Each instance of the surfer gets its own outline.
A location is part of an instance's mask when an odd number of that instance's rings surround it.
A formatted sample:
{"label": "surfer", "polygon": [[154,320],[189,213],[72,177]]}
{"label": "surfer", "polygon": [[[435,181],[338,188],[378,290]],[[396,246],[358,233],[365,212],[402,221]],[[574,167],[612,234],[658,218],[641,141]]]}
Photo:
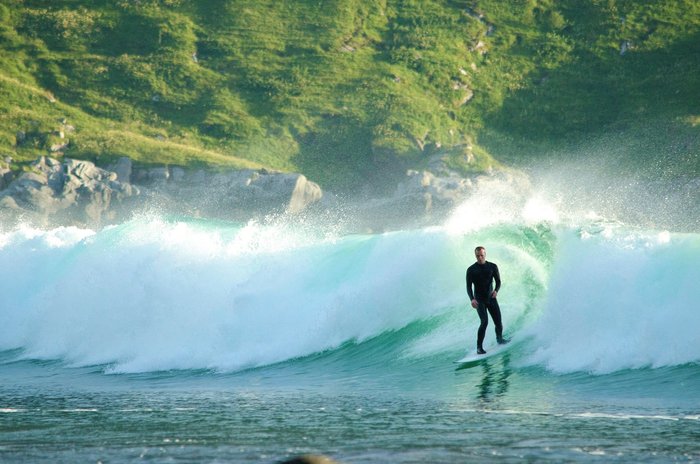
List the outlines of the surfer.
{"label": "surfer", "polygon": [[[482,246],[477,246],[475,250],[476,262],[467,269],[466,276],[467,293],[471,301],[471,306],[477,310],[480,320],[477,337],[477,354],[483,354],[487,353],[483,348],[483,342],[488,324],[488,313],[493,320],[498,344],[504,344],[509,342],[502,335],[503,329],[500,308],[497,301],[497,294],[501,284],[499,271],[496,263],[486,262],[486,249]],[[495,280],[495,288],[492,286]]]}

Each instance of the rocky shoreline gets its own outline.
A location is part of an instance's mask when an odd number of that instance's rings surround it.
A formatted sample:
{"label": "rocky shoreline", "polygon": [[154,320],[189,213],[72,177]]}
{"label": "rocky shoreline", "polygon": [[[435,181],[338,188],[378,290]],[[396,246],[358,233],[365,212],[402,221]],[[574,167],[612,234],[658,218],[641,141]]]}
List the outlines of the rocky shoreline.
{"label": "rocky shoreline", "polygon": [[404,180],[397,185],[393,194],[382,198],[366,198],[341,201],[333,193],[322,191],[321,187],[301,174],[248,169],[244,170],[187,169],[179,167],[136,167],[128,157],[102,169],[89,161],[41,156],[17,174],[0,165],[0,224],[6,226],[20,222],[42,227],[68,225],[99,227],[128,220],[138,211],[156,211],[160,214],[171,214],[239,221],[247,221],[277,215],[299,216],[307,213],[353,217],[345,222],[358,231],[373,231],[432,224],[471,195],[479,178],[464,178],[440,166],[434,171],[408,171]]}

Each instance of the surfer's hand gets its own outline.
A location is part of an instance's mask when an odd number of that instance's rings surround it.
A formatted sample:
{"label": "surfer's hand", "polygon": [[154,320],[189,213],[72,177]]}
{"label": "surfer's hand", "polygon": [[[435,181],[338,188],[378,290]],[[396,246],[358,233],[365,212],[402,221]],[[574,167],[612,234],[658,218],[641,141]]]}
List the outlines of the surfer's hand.
{"label": "surfer's hand", "polygon": [[474,300],[471,300],[471,305],[474,309],[478,308],[478,303],[476,299],[472,299]]}
{"label": "surfer's hand", "polygon": [[491,295],[492,298],[496,298],[497,296],[497,291],[494,290]]}

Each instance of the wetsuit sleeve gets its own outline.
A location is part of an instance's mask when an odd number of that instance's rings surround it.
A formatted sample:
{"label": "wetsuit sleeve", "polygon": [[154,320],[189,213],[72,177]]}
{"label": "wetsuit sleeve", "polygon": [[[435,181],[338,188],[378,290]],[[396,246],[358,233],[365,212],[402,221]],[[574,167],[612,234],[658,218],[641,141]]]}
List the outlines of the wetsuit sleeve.
{"label": "wetsuit sleeve", "polygon": [[467,270],[466,275],[466,282],[467,292],[470,299],[471,300],[475,299],[474,298],[472,287],[473,285],[473,281],[471,276],[469,270]]}
{"label": "wetsuit sleeve", "polygon": [[495,287],[495,291],[498,292],[500,288],[501,284],[500,274],[497,265],[494,264],[494,270],[493,275],[495,282],[496,286]]}

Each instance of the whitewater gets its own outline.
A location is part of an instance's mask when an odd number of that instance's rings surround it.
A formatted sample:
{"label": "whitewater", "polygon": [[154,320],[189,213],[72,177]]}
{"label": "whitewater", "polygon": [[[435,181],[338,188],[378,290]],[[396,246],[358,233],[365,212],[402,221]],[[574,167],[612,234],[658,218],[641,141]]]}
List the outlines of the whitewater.
{"label": "whitewater", "polygon": [[[438,226],[381,233],[346,233],[334,226],[286,217],[242,224],[191,218],[148,215],[98,230],[70,227],[39,229],[21,225],[0,230],[0,458],[4,462],[63,462],[92,461],[274,462],[299,453],[324,453],[342,462],[490,462],[495,460],[639,462],[700,461],[700,233],[626,224],[589,209],[579,210],[541,193],[522,195],[510,186],[492,182]],[[487,246],[489,260],[498,263],[504,284],[499,294],[506,334],[515,340],[505,355],[474,366],[458,367],[452,362],[474,347],[478,318],[466,298],[465,273],[477,245]],[[486,342],[495,337],[490,323]]]}

